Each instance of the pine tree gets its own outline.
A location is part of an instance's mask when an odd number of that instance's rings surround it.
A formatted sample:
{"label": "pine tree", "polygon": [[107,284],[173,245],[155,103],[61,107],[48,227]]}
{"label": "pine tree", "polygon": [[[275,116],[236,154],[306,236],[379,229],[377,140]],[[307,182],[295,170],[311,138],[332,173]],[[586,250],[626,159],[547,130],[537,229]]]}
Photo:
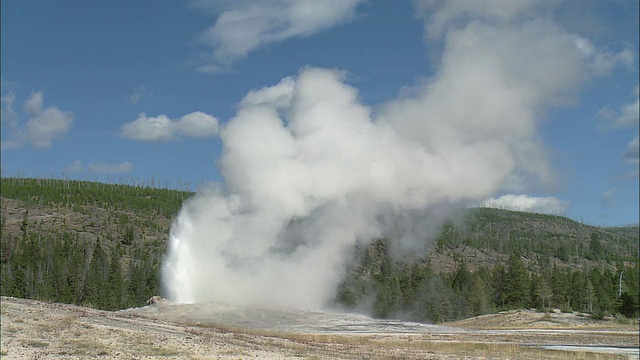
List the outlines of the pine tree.
{"label": "pine tree", "polygon": [[107,308],[113,310],[123,308],[124,282],[122,272],[122,268],[120,263],[121,255],[119,249],[113,249],[111,255],[109,267],[108,285],[109,287],[109,299]]}
{"label": "pine tree", "polygon": [[505,294],[505,301],[508,306],[516,308],[528,306],[529,289],[530,281],[529,276],[524,264],[519,255],[515,254],[508,259],[507,265],[504,290]]}
{"label": "pine tree", "polygon": [[550,302],[553,296],[553,292],[548,281],[545,277],[541,276],[538,279],[537,288],[535,293],[540,299],[542,303],[542,308],[546,311],[547,308],[550,307]]}
{"label": "pine tree", "polygon": [[485,314],[490,312],[491,306],[491,299],[488,288],[480,272],[480,270],[472,275],[472,277],[469,292],[469,298],[468,298],[470,309],[474,316]]}
{"label": "pine tree", "polygon": [[107,304],[107,292],[106,279],[107,265],[105,255],[102,249],[99,239],[97,239],[90,262],[89,268],[86,279],[85,290],[85,302],[89,305],[99,308],[105,308]]}
{"label": "pine tree", "polygon": [[589,250],[587,257],[592,260],[600,260],[604,258],[604,248],[600,240],[600,236],[598,232],[593,232],[590,237]]}
{"label": "pine tree", "polygon": [[494,266],[492,273],[493,302],[497,307],[504,308],[506,304],[506,295],[505,291],[506,277],[506,269],[504,265],[500,262]]}

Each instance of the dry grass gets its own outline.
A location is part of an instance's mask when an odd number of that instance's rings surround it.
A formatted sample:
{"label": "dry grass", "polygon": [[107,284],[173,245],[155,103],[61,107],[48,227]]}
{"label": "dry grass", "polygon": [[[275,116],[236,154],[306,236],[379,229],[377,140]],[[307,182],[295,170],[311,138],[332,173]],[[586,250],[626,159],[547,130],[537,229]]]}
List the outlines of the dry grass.
{"label": "dry grass", "polygon": [[253,336],[282,339],[293,342],[287,346],[294,350],[300,350],[300,356],[306,357],[304,351],[310,345],[340,345],[360,347],[371,352],[372,357],[380,358],[392,351],[401,352],[409,350],[438,355],[449,356],[479,358],[495,358],[520,360],[543,359],[555,360],[568,359],[614,360],[628,359],[625,355],[606,354],[582,351],[550,350],[534,347],[502,342],[490,342],[440,341],[420,340],[416,337],[408,336],[404,339],[394,338],[390,339],[369,335],[353,335],[302,333],[295,333],[256,329],[249,329],[227,324],[212,324],[190,323],[191,326],[209,329],[223,333],[231,333],[233,338],[243,340]]}
{"label": "dry grass", "polygon": [[171,349],[166,347],[162,347],[152,346],[154,347],[149,347],[144,349],[139,355],[149,357],[149,356],[158,357],[174,357],[182,354],[181,352],[174,349]]}
{"label": "dry grass", "polygon": [[49,346],[50,344],[46,342],[38,340],[22,340],[21,339],[20,344],[24,346],[29,347],[45,348]]}
{"label": "dry grass", "polygon": [[62,342],[66,354],[80,356],[103,356],[109,354],[109,348],[102,343],[96,340],[90,339],[67,339]]}
{"label": "dry grass", "polygon": [[[52,358],[116,358],[243,359],[251,358],[272,359],[351,359],[355,358],[378,359],[426,359],[482,358],[523,360],[542,359],[589,359],[600,360],[627,359],[622,355],[612,355],[579,351],[549,350],[519,344],[544,344],[565,343],[569,336],[574,344],[619,344],[623,346],[638,346],[630,331],[609,331],[576,335],[514,332],[487,333],[472,331],[397,334],[377,333],[363,334],[341,333],[305,333],[246,328],[235,325],[189,322],[178,324],[165,320],[153,320],[144,317],[122,316],[109,312],[88,311],[82,317],[72,308],[38,302],[3,298],[2,337],[2,357],[11,359],[34,358],[43,354]],[[40,321],[32,320],[35,313],[40,314]]]}

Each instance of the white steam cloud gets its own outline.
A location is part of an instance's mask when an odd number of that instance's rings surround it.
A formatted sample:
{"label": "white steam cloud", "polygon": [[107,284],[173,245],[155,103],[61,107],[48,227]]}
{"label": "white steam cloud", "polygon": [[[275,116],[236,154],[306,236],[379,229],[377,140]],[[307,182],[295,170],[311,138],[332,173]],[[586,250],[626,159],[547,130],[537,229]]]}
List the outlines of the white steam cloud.
{"label": "white steam cloud", "polygon": [[[237,115],[226,123],[220,133],[224,149],[219,164],[225,183],[202,190],[196,197],[186,203],[172,227],[170,248],[162,272],[168,298],[181,302],[223,301],[241,304],[264,303],[297,308],[322,308],[330,301],[345,269],[353,245],[392,234],[409,244],[423,242],[427,233],[436,229],[416,229],[410,216],[453,205],[477,204],[503,190],[516,177],[539,183],[552,183],[553,177],[545,151],[537,139],[536,124],[547,108],[573,102],[582,83],[594,70],[589,64],[594,54],[585,55],[578,45],[577,36],[566,32],[547,17],[525,17],[525,22],[513,23],[502,13],[500,23],[468,21],[464,23],[445,16],[436,30],[446,34],[439,70],[433,78],[416,88],[412,96],[388,102],[375,117],[370,108],[359,101],[357,90],[345,83],[347,75],[337,70],[305,68],[295,77],[288,77],[272,87],[251,91],[240,103]],[[415,229],[390,229],[394,219]]]}

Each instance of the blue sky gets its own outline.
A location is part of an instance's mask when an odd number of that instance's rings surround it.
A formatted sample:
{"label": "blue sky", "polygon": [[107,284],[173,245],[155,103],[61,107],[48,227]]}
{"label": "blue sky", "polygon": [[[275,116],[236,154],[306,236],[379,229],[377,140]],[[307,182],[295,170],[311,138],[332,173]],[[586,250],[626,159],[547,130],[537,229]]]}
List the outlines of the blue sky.
{"label": "blue sky", "polygon": [[[292,1],[123,1],[95,2],[63,1],[3,1],[1,30],[2,102],[2,175],[116,181],[195,186],[218,181],[230,192],[254,194],[257,190],[242,183],[250,176],[264,176],[267,182],[276,167],[261,155],[268,151],[257,145],[250,161],[236,156],[237,141],[267,141],[268,131],[253,138],[244,130],[235,138],[233,129],[240,127],[243,112],[261,101],[247,100],[251,93],[281,110],[267,90],[304,93],[303,87],[337,81],[357,93],[354,103],[367,109],[372,127],[393,129],[393,135],[425,152],[416,164],[407,164],[429,185],[399,184],[383,201],[415,193],[423,205],[449,201],[562,214],[594,225],[624,225],[638,222],[638,1],[628,0],[506,1],[402,1],[382,0]],[[298,144],[293,155],[298,161],[342,162],[305,155],[301,132],[285,115],[298,110],[300,94],[282,110],[281,119]],[[406,159],[413,153],[393,146],[393,140],[384,151]],[[328,138],[349,142],[354,136],[342,132]],[[458,169],[473,169],[448,179],[438,173],[455,174]],[[312,69],[330,69],[331,75],[314,75]],[[253,166],[267,168],[264,173],[244,169]],[[358,138],[353,143],[375,144]],[[349,113],[330,113],[338,118]],[[318,198],[324,193],[304,194]]]}

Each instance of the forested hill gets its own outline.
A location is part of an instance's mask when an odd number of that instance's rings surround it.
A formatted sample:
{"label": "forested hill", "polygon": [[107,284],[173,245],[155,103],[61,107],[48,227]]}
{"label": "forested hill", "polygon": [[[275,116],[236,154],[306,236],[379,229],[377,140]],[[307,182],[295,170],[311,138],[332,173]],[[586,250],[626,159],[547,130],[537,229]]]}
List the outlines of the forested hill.
{"label": "forested hill", "polygon": [[151,297],[160,293],[160,264],[166,248],[166,243],[172,219],[178,213],[183,201],[194,194],[190,192],[155,188],[147,184],[121,185],[69,180],[15,178],[1,178],[1,227],[2,295],[78,304],[105,309],[117,309],[143,305]]}
{"label": "forested hill", "polygon": [[474,208],[445,222],[436,238],[432,240],[424,253],[412,253],[410,257],[394,254],[392,243],[389,239],[379,239],[370,246],[356,250],[356,263],[339,288],[336,301],[348,308],[369,312],[378,317],[400,317],[420,321],[446,321],[508,309],[525,308],[559,308],[565,311],[578,311],[590,313],[599,318],[609,315],[637,318],[639,301],[638,288],[639,229],[637,225],[628,227],[602,228],[583,224],[564,217],[487,208]]}
{"label": "forested hill", "polygon": [[[423,253],[414,253],[411,258],[394,256],[389,239],[378,239],[366,248],[355,249],[355,262],[336,294],[336,305],[371,313],[379,317],[403,317],[421,321],[442,321],[517,307],[551,307],[590,312],[597,316],[621,314],[629,317],[638,316],[638,227],[600,228],[579,223],[563,217],[481,208],[469,210],[445,223],[436,238],[423,240],[428,244]],[[106,309],[115,309],[143,305],[151,296],[159,294],[160,268],[172,219],[178,212],[184,200],[192,196],[191,192],[157,188],[149,184],[120,185],[68,180],[12,178],[3,178],[1,186],[2,295],[80,304]],[[619,279],[623,271],[622,292]]]}
{"label": "forested hill", "polygon": [[466,213],[463,219],[457,222],[449,221],[444,226],[436,244],[438,250],[464,245],[474,247],[486,252],[494,251],[500,254],[510,255],[515,252],[543,262],[549,258],[572,264],[585,264],[585,260],[602,261],[636,261],[638,257],[638,242],[639,230],[638,225],[623,227],[601,228],[584,224],[559,216],[511,211],[488,208],[478,208]]}

